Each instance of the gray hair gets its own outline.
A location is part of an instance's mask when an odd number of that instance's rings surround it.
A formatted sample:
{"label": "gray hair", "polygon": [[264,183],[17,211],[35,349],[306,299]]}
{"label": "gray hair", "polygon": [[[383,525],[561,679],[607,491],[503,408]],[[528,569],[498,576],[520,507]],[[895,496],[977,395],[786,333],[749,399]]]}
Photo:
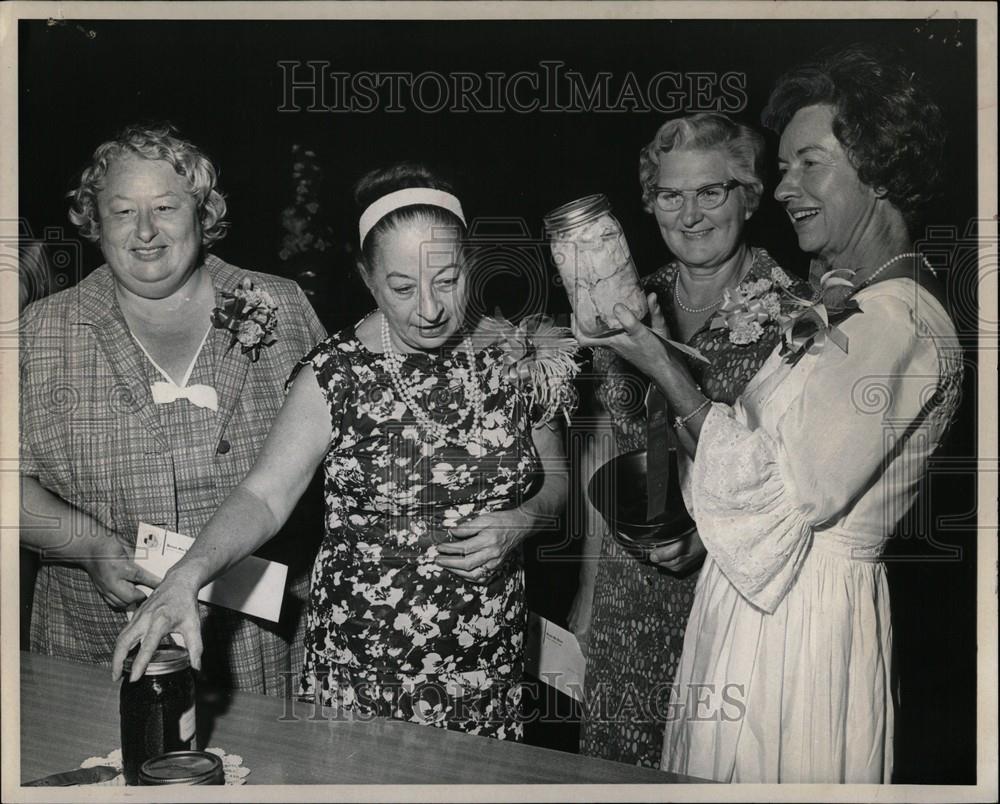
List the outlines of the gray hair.
{"label": "gray hair", "polygon": [[654,194],[659,166],[659,155],[679,150],[723,151],[735,179],[741,182],[750,212],[756,211],[763,193],[765,141],[758,131],[719,112],[703,112],[667,121],[658,130],[652,141],[640,150],[639,175],[644,210],[654,212]]}

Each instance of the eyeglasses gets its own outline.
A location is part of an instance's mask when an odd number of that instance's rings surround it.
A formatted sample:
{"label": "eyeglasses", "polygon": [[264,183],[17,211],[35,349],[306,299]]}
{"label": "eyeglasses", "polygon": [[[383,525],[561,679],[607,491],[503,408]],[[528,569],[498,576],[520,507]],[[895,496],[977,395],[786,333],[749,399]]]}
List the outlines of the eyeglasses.
{"label": "eyeglasses", "polygon": [[685,197],[694,194],[698,205],[703,210],[710,210],[722,206],[726,201],[731,190],[742,184],[739,180],[732,179],[725,182],[708,184],[693,190],[681,190],[664,187],[652,187],[657,207],[664,212],[677,212],[683,207]]}

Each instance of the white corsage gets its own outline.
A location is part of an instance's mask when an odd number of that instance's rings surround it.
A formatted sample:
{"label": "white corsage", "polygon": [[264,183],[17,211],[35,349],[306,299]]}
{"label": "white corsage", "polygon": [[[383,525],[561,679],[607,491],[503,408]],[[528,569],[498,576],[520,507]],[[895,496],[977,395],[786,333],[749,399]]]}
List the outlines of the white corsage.
{"label": "white corsage", "polygon": [[763,278],[755,280],[746,280],[735,287],[726,289],[723,294],[723,302],[719,310],[710,323],[710,328],[715,329],[724,327],[729,329],[729,341],[740,346],[757,342],[763,334],[765,325],[778,319],[781,313],[781,299],[779,294],[784,288],[783,284],[779,284],[772,278]]}
{"label": "white corsage", "polygon": [[482,339],[487,343],[499,343],[504,353],[503,359],[508,381],[530,388],[530,402],[542,410],[540,424],[548,423],[560,411],[568,420],[578,402],[578,396],[572,382],[581,368],[574,358],[579,347],[569,328],[556,326],[550,317],[538,314],[527,316],[516,326],[498,313],[492,318],[484,318],[477,331],[476,340]]}

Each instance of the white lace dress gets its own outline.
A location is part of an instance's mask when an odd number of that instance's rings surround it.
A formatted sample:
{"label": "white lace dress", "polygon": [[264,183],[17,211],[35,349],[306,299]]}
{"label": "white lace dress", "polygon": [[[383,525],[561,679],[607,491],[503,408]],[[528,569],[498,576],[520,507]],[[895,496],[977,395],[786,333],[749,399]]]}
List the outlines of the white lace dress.
{"label": "white lace dress", "polygon": [[847,355],[831,343],[792,366],[774,352],[733,407],[715,403],[702,429],[695,459],[681,479],[708,555],[699,579],[680,662],[673,708],[666,727],[661,768],[725,782],[890,782],[892,763],[891,623],[886,573],[880,559],[885,541],[913,502],[928,461],[958,403],[962,357],[952,322],[938,301],[912,281],[895,278],[856,293],[862,311],[839,325],[850,341]]}

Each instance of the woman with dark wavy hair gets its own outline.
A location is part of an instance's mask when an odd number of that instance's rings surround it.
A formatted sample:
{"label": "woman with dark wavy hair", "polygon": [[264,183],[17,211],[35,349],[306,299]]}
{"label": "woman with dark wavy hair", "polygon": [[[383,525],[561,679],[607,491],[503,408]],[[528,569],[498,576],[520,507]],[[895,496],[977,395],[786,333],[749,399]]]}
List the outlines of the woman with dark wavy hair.
{"label": "woman with dark wavy hair", "polygon": [[678,691],[700,688],[738,703],[728,717],[706,722],[693,710],[667,724],[663,767],[724,781],[879,783],[892,781],[894,716],[889,590],[882,555],[886,540],[913,503],[929,460],[957,406],[961,375],[961,350],[929,263],[913,247],[914,228],[940,177],[944,138],[939,108],[916,84],[912,73],[859,47],[853,47],[784,75],[773,91],[763,121],[780,134],[778,201],[785,207],[802,249],[814,255],[813,277],[824,277],[819,299],[839,322],[831,330],[793,328],[789,345],[771,356],[734,406],[710,405],[686,419],[686,435],[697,449],[689,494],[708,557],[699,584],[677,680]]}
{"label": "woman with dark wavy hair", "polygon": [[[941,303],[930,266],[913,247],[913,226],[939,175],[942,138],[939,110],[907,71],[855,47],[793,71],[778,81],[763,119],[780,133],[778,201],[785,207],[802,248],[815,256],[816,298],[785,302],[781,315],[784,337],[732,405],[710,400],[693,381],[684,360],[668,349],[621,305],[616,312],[627,332],[609,345],[652,377],[677,413],[675,428],[693,463],[685,493],[707,555],[696,589],[668,719],[661,768],[725,782],[890,782],[893,756],[892,642],[887,578],[881,559],[886,540],[910,507],[958,401],[962,358],[953,323]],[[654,327],[666,328],[654,309]]]}

